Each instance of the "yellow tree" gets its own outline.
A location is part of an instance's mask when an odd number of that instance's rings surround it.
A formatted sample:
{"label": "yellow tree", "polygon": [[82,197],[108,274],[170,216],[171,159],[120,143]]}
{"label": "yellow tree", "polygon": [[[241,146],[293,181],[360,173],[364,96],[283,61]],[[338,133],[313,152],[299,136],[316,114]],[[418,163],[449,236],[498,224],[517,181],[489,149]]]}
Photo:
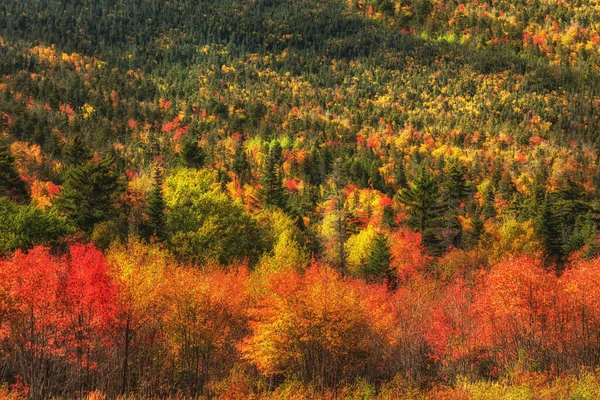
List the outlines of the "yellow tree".
{"label": "yellow tree", "polygon": [[[130,366],[132,359],[136,358],[139,364],[144,362],[145,353],[152,351],[152,344],[160,337],[160,319],[166,308],[164,291],[168,284],[166,278],[170,262],[170,257],[156,245],[147,245],[132,238],[126,245],[113,245],[109,250],[107,256],[110,264],[113,280],[119,290],[120,302],[120,313],[119,340],[121,344],[120,352],[122,357],[121,370],[122,368],[121,393],[127,392],[130,382],[133,378],[142,379],[143,373],[141,368],[137,371],[137,376],[131,377]],[[146,370],[151,366],[147,365],[143,368]]]}

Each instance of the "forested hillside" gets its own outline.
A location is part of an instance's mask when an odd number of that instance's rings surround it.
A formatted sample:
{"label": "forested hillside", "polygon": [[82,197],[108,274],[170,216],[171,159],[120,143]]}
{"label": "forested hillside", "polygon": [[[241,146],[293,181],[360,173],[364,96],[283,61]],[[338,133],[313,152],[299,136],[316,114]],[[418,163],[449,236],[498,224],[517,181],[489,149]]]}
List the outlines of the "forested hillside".
{"label": "forested hillside", "polygon": [[210,398],[457,398],[596,398],[600,397],[600,241],[600,5],[599,1],[417,0],[3,0],[0,5],[0,380],[6,384],[0,393],[15,398],[149,396],[204,396]]}

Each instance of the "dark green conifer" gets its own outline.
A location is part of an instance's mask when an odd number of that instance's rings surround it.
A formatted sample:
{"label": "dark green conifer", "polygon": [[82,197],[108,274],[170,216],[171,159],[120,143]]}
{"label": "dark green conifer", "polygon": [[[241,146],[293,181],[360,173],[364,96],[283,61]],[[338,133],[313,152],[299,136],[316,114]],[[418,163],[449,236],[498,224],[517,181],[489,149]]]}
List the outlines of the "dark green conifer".
{"label": "dark green conifer", "polygon": [[542,204],[537,219],[537,230],[538,234],[544,243],[546,255],[550,257],[555,261],[562,256],[562,248],[560,228],[557,220],[554,214],[550,197],[547,195]]}
{"label": "dark green conifer", "polygon": [[283,207],[283,190],[282,181],[279,170],[282,158],[282,149],[278,141],[274,141],[271,145],[266,158],[260,181],[262,188],[260,193],[263,203],[268,206]]}
{"label": "dark green conifer", "polygon": [[232,168],[238,177],[241,185],[245,184],[250,183],[251,175],[251,167],[249,163],[247,155],[244,149],[244,144],[240,143],[236,148],[236,150],[233,162]]}
{"label": "dark green conifer", "polygon": [[375,238],[371,246],[369,256],[367,257],[363,271],[364,278],[370,281],[380,282],[385,281],[390,289],[395,289],[397,285],[397,277],[395,272],[391,266],[391,253],[387,238],[384,234],[380,233]]}
{"label": "dark green conifer", "polygon": [[148,240],[154,237],[160,241],[166,240],[165,209],[165,203],[163,195],[163,184],[162,173],[159,167],[157,165],[154,172],[154,184],[152,189],[149,194],[147,206],[145,212],[147,219],[143,224],[142,229],[142,233],[147,240]]}
{"label": "dark green conifer", "polygon": [[72,167],[67,172],[65,182],[57,203],[59,210],[68,216],[70,220],[79,228],[88,233],[96,223],[107,220],[116,215],[119,198],[124,189],[124,185],[121,177],[114,167],[114,159],[110,156],[96,162],[92,162]]}
{"label": "dark green conifer", "polygon": [[441,225],[441,220],[443,211],[446,206],[440,195],[440,189],[438,184],[430,172],[423,167],[417,174],[408,188],[401,190],[398,194],[398,200],[409,207],[408,216],[408,225],[422,234],[424,244],[435,254],[439,253],[439,243],[438,230]]}
{"label": "dark green conifer", "polygon": [[81,139],[80,135],[76,135],[73,139],[64,149],[62,153],[65,164],[70,167],[75,166],[81,165],[87,163],[91,159],[91,155],[88,149],[84,144],[82,139]]}
{"label": "dark green conifer", "polygon": [[28,201],[29,195],[24,181],[20,177],[15,168],[14,161],[7,144],[0,138],[0,196],[5,196],[17,200]]}

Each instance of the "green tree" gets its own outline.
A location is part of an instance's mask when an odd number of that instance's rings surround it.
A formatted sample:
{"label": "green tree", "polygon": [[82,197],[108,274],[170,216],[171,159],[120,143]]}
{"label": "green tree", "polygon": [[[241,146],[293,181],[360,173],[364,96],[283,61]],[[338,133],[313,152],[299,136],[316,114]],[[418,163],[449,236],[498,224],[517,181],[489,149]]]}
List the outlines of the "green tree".
{"label": "green tree", "polygon": [[66,145],[62,153],[64,161],[67,166],[76,166],[84,164],[90,160],[91,156],[90,152],[81,139],[80,135],[76,135],[70,143]]}
{"label": "green tree", "polygon": [[422,235],[424,244],[435,254],[440,253],[438,230],[441,225],[442,215],[443,211],[446,206],[444,201],[440,199],[440,189],[438,184],[432,174],[423,167],[416,175],[408,188],[401,190],[398,194],[398,200],[408,207],[408,223],[410,227],[419,231]]}
{"label": "green tree", "polygon": [[546,255],[555,261],[559,260],[563,254],[562,251],[562,244],[560,235],[560,227],[557,219],[554,213],[550,197],[547,195],[542,204],[537,217],[537,224],[536,226],[538,234],[543,241]]}
{"label": "green tree", "polygon": [[21,249],[25,250],[41,244],[55,246],[59,244],[61,238],[71,233],[64,217],[59,216],[55,210],[40,210],[32,204],[26,205],[19,205],[5,198],[0,198],[0,255],[5,255],[13,252],[17,249]]}
{"label": "green tree", "polygon": [[27,201],[30,198],[24,181],[20,177],[14,166],[14,160],[6,143],[0,139],[0,196],[5,196],[17,200]]}
{"label": "green tree", "polygon": [[96,223],[110,219],[116,215],[119,198],[124,189],[124,184],[121,176],[114,167],[112,157],[107,157],[100,160],[72,167],[68,170],[64,185],[57,203],[58,209],[63,213],[79,228],[89,233]]}
{"label": "green tree", "polygon": [[461,247],[464,240],[464,235],[462,226],[459,220],[460,216],[464,215],[466,204],[471,193],[471,189],[466,179],[466,168],[454,159],[448,166],[446,171],[444,184],[442,190],[442,197],[446,199],[445,222],[447,240],[449,245],[455,247]]}
{"label": "green tree", "polygon": [[280,174],[280,166],[282,159],[282,148],[278,141],[274,141],[271,145],[267,156],[265,162],[260,181],[262,188],[260,192],[261,198],[265,205],[270,206],[283,207],[283,191],[282,180]]}
{"label": "green tree", "polygon": [[200,168],[204,165],[205,159],[205,155],[202,148],[198,144],[198,140],[192,139],[194,140],[185,140],[182,145],[181,156],[184,162],[185,166],[192,168]]}
{"label": "green tree", "polygon": [[232,168],[238,177],[241,185],[248,183],[250,183],[251,175],[251,168],[248,159],[247,155],[244,148],[245,147],[243,143],[240,143],[236,148],[235,154],[233,162]]}
{"label": "green tree", "polygon": [[174,254],[185,260],[201,264],[216,262],[225,265],[246,260],[252,265],[256,263],[264,248],[264,237],[255,220],[248,215],[242,204],[234,201],[224,192],[216,179],[216,172],[208,170],[180,169],[168,176],[165,182],[164,195],[166,206],[166,223],[170,246]]}
{"label": "green tree", "polygon": [[363,275],[367,280],[379,282],[381,281],[385,281],[390,289],[395,289],[397,286],[397,277],[395,272],[391,265],[391,253],[387,238],[385,234],[379,233],[375,238],[372,243],[369,255],[365,261],[365,265],[363,271]]}
{"label": "green tree", "polygon": [[166,238],[165,213],[165,201],[163,195],[163,183],[162,174],[160,167],[156,166],[154,172],[154,184],[152,189],[149,194],[147,206],[145,212],[147,219],[142,225],[142,233],[145,238],[148,239],[155,237],[160,241],[164,241]]}

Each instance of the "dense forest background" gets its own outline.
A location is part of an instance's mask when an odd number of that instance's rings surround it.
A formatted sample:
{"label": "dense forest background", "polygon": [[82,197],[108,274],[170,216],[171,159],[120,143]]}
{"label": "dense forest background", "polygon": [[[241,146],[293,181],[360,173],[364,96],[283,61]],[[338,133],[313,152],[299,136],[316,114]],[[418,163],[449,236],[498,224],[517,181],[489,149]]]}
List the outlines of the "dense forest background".
{"label": "dense forest background", "polygon": [[4,0],[0,6],[0,257],[0,374],[6,396],[30,398],[135,395],[162,397],[184,395],[230,398],[482,398],[513,398],[593,398],[600,395],[600,377],[594,371],[600,361],[600,200],[600,5],[597,1],[283,0],[73,0]]}

